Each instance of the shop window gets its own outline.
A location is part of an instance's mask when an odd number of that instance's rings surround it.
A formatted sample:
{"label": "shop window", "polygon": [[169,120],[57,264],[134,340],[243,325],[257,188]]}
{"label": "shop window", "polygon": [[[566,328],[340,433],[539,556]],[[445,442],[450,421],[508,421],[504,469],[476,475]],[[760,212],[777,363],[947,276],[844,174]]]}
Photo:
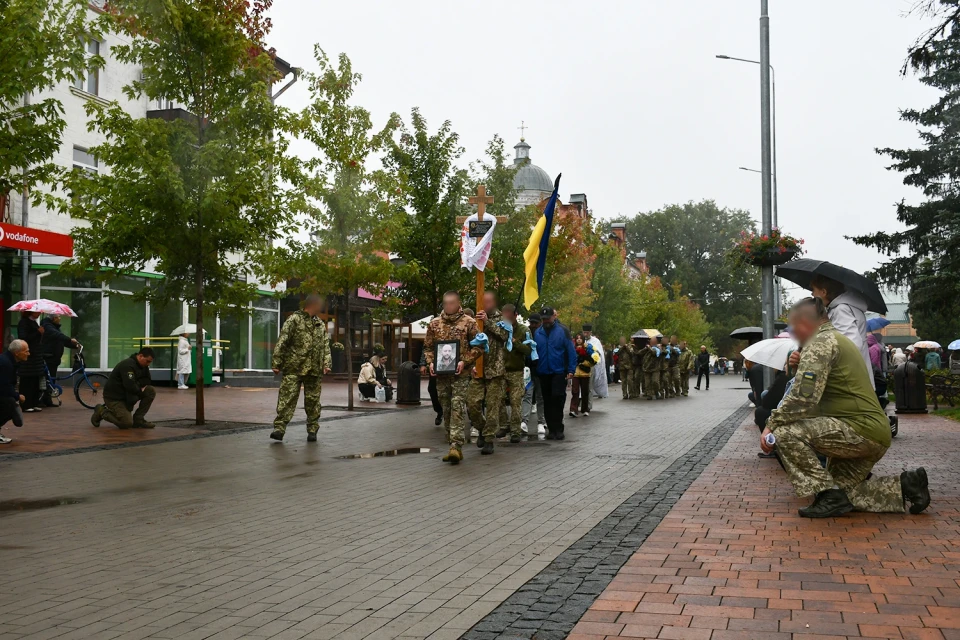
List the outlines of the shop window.
{"label": "shop window", "polygon": [[[83,288],[100,290],[101,286],[92,275],[85,274],[78,276],[68,275],[59,271],[50,271],[47,275],[43,276],[40,281],[41,292],[44,292],[48,288]],[[49,297],[44,293],[41,297]]]}
{"label": "shop window", "polygon": [[[67,304],[77,313],[78,317],[61,316],[62,331],[74,338],[84,345],[84,355],[87,366],[91,368],[101,368],[101,323],[102,293],[100,289],[91,289],[86,291],[51,289],[47,287],[49,278],[44,278],[42,293],[44,298]],[[60,366],[68,368],[72,365],[71,361],[72,351],[66,350]]]}
{"label": "shop window", "polygon": [[220,318],[220,330],[219,339],[229,341],[228,345],[223,343],[224,350],[222,352],[221,366],[225,369],[247,369],[247,355],[249,351],[249,326],[250,318],[247,310],[242,310],[236,313],[223,313]]}
{"label": "shop window", "polygon": [[[161,338],[169,337],[171,332],[183,322],[183,310],[181,301],[172,301],[162,306],[156,303],[151,303],[150,320],[150,337]],[[158,369],[169,369],[175,360],[172,354],[175,349],[175,342],[163,342],[163,346],[155,347],[155,358],[153,368]]]}
{"label": "shop window", "polygon": [[110,293],[109,301],[108,366],[112,367],[125,358],[139,350],[141,341],[139,339],[145,337],[146,323],[146,302],[134,300],[132,296],[126,294]]}
{"label": "shop window", "polygon": [[279,328],[279,310],[272,310],[254,309],[252,317],[253,339],[252,348],[253,360],[253,369],[270,369],[273,351],[276,345]]}

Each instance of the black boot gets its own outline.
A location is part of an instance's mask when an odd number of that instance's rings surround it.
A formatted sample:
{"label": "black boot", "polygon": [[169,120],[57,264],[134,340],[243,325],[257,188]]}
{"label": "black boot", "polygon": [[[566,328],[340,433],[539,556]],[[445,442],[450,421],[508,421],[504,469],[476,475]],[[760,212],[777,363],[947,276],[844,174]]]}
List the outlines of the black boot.
{"label": "black boot", "polygon": [[435,424],[436,426],[440,426],[443,422],[443,418],[442,414],[437,414],[437,416],[435,420]]}
{"label": "black boot", "polygon": [[477,443],[477,447],[483,449],[486,443],[485,437],[482,434],[478,436]]}
{"label": "black boot", "polygon": [[909,501],[911,505],[909,510],[911,514],[918,514],[925,510],[930,504],[930,494],[928,488],[928,481],[925,469],[921,467],[914,471],[905,471],[901,473],[900,479],[903,497],[905,501]]}
{"label": "black boot", "polygon": [[853,510],[853,506],[850,502],[845,492],[839,489],[828,489],[818,493],[814,501],[810,506],[799,509],[799,513],[802,517],[815,518],[823,518],[840,516]]}
{"label": "black boot", "polygon": [[308,432],[307,438],[307,442],[317,442],[317,433],[315,432]]}
{"label": "black boot", "polygon": [[283,440],[284,436],[284,432],[282,432],[278,430],[274,430],[270,435],[269,437],[274,440],[281,441]]}
{"label": "black boot", "polygon": [[515,435],[511,435],[510,440],[511,443],[516,444],[521,442],[521,436],[518,434],[513,434]]}
{"label": "black boot", "polygon": [[494,453],[494,443],[491,441],[487,441],[484,445],[481,451],[481,455],[490,455]]}
{"label": "black boot", "polygon": [[500,439],[505,438],[508,434],[509,433],[508,429],[501,429],[496,432],[496,438]]}

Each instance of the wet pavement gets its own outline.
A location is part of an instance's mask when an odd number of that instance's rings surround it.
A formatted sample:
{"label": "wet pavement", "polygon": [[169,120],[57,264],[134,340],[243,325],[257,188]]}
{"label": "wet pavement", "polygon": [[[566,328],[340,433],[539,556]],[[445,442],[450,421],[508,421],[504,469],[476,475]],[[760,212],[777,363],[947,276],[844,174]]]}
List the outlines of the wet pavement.
{"label": "wet pavement", "polygon": [[[710,392],[664,402],[624,401],[614,397],[596,403],[591,417],[569,420],[565,442],[499,443],[494,456],[482,456],[475,446],[465,447],[466,460],[456,468],[439,462],[447,447],[429,409],[335,415],[321,425],[319,444],[307,444],[304,423],[291,425],[284,443],[269,442],[266,428],[154,444],[27,459],[0,458],[0,639],[13,638],[435,638],[459,638],[662,473],[743,404],[745,390],[737,378],[717,378]],[[253,423],[271,420],[276,391],[227,390],[220,420]],[[417,454],[387,454],[411,449]]]}

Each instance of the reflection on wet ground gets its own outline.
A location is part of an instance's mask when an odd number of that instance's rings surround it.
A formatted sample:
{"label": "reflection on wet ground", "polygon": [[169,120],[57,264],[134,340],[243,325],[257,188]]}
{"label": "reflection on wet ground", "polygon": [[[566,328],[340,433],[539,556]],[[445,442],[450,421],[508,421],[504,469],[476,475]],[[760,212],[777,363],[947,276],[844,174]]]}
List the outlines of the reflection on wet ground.
{"label": "reflection on wet ground", "polygon": [[0,501],[0,512],[12,512],[36,510],[68,505],[79,504],[86,502],[88,498],[78,497],[55,497],[57,498],[38,499],[34,500],[16,499]]}
{"label": "reflection on wet ground", "polygon": [[340,456],[336,456],[336,459],[369,459],[381,457],[391,457],[408,454],[431,453],[433,449],[425,447],[413,447],[368,453],[351,454]]}

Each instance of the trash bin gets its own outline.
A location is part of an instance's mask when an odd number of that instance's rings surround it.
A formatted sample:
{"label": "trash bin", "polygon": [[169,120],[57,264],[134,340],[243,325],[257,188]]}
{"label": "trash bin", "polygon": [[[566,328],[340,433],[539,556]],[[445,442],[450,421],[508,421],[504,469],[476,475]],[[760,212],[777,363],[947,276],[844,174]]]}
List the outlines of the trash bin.
{"label": "trash bin", "polygon": [[420,400],[421,384],[421,379],[419,366],[410,360],[401,364],[398,374],[396,397],[396,404],[401,405],[417,405],[421,404]]}
{"label": "trash bin", "polygon": [[925,375],[922,369],[912,362],[907,362],[898,366],[894,374],[896,402],[896,414],[927,413]]}
{"label": "trash bin", "polygon": [[[208,339],[203,341],[204,387],[212,384],[214,364],[214,360],[212,342]],[[191,351],[191,358],[194,358],[193,363],[193,370],[188,379],[188,384],[192,385],[196,384],[196,367],[195,354]]]}

